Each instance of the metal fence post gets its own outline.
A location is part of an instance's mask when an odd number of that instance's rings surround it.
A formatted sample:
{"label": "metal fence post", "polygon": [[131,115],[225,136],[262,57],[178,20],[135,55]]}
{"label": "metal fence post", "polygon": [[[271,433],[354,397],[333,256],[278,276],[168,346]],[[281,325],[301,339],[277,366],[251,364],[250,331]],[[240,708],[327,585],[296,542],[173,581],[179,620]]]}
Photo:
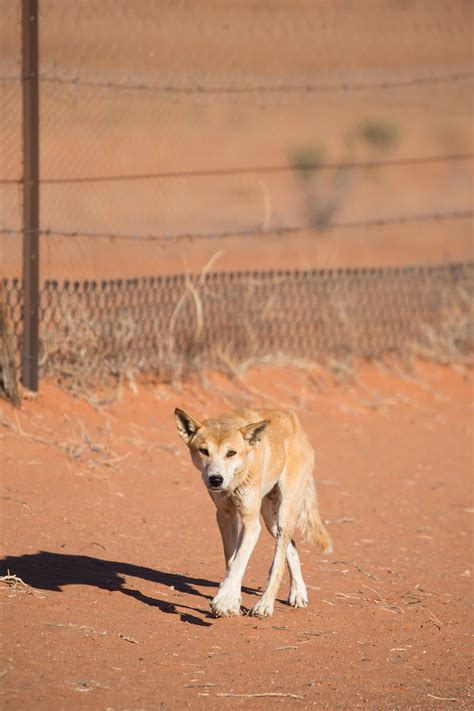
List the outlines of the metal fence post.
{"label": "metal fence post", "polygon": [[38,390],[39,319],[39,136],[38,54],[38,0],[22,0],[22,113],[23,135],[23,284],[24,292],[22,374],[22,382],[25,387],[34,391]]}

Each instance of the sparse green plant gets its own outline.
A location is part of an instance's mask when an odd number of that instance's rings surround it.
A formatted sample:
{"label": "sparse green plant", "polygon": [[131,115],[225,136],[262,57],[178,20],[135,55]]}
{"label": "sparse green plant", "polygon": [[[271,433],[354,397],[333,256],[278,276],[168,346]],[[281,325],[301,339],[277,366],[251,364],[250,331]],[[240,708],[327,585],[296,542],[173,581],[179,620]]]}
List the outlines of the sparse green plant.
{"label": "sparse green plant", "polygon": [[324,146],[308,145],[294,149],[290,155],[290,161],[295,170],[303,196],[303,203],[309,226],[314,229],[321,231],[326,229],[341,206],[347,187],[348,170],[346,166],[342,166],[334,173],[329,173],[330,185],[316,184],[316,175],[322,164],[324,157]]}
{"label": "sparse green plant", "polygon": [[397,125],[392,122],[378,119],[367,119],[361,123],[356,132],[356,136],[366,143],[372,149],[380,151],[386,151],[394,147],[399,140],[400,136],[400,131]]}
{"label": "sparse green plant", "polygon": [[324,158],[324,148],[321,146],[315,146],[307,145],[294,148],[290,152],[290,163],[293,167],[300,178],[307,180],[312,177],[315,171],[317,171]]}

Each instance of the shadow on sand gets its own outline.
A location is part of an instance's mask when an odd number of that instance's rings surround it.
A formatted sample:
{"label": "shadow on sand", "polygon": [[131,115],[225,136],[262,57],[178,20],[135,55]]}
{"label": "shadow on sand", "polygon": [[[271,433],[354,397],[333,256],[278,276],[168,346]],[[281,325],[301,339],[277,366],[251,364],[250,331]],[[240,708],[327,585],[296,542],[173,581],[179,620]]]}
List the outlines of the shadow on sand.
{"label": "shadow on sand", "polygon": [[[201,609],[150,597],[133,588],[127,587],[125,576],[135,577],[174,589],[178,592],[200,597],[209,600],[212,596],[201,592],[194,586],[217,589],[219,583],[211,581],[179,574],[166,572],[124,562],[110,561],[83,555],[75,555],[40,551],[33,554],[27,554],[20,556],[8,556],[0,561],[0,574],[10,573],[16,575],[33,588],[61,592],[66,585],[88,585],[111,591],[118,591],[148,605],[159,608],[163,613],[178,614],[181,620],[188,623],[203,626],[213,626],[208,620],[213,616]],[[200,617],[181,610],[188,610],[200,613]],[[256,590],[245,588],[248,593],[256,593]]]}

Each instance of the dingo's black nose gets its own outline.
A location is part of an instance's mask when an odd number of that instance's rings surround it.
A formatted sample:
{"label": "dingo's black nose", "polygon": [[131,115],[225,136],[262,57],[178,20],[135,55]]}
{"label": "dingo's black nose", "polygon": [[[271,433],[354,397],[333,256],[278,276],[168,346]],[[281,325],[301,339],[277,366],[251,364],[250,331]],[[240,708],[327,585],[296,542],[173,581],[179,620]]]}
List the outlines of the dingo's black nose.
{"label": "dingo's black nose", "polygon": [[212,475],[214,476],[210,476],[209,480],[210,486],[214,488],[218,488],[223,482],[223,477],[220,475]]}

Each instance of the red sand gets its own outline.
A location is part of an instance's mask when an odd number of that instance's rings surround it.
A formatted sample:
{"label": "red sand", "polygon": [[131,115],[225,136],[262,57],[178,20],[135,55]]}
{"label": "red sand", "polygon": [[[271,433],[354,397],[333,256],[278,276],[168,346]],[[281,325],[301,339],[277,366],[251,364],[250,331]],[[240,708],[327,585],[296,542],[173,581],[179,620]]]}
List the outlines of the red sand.
{"label": "red sand", "polygon": [[[3,675],[4,709],[71,709],[242,708],[413,709],[463,708],[470,702],[472,635],[472,380],[450,369],[424,365],[412,377],[375,368],[363,368],[355,383],[337,387],[328,375],[272,368],[250,370],[241,383],[210,373],[205,383],[173,388],[165,385],[123,385],[116,401],[96,408],[45,383],[38,398],[25,400],[19,412],[2,403],[1,452],[2,575],[8,569],[33,587],[0,588],[4,630],[0,671]],[[175,431],[172,410],[178,404],[203,417],[246,401],[296,407],[318,452],[317,476],[322,514],[334,539],[335,553],[325,559],[302,541],[299,546],[310,594],[309,609],[298,612],[286,607],[287,579],[282,586],[274,617],[260,622],[252,618],[213,619],[208,604],[223,573],[223,557],[211,503]],[[251,607],[267,573],[271,552],[271,539],[263,532],[245,578],[244,606]]]}

